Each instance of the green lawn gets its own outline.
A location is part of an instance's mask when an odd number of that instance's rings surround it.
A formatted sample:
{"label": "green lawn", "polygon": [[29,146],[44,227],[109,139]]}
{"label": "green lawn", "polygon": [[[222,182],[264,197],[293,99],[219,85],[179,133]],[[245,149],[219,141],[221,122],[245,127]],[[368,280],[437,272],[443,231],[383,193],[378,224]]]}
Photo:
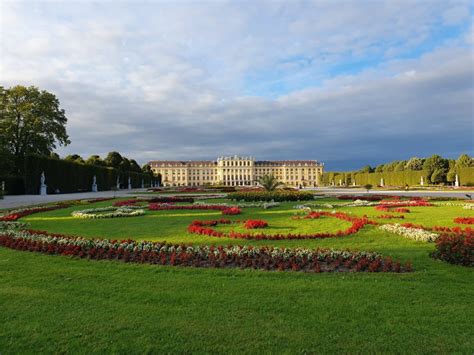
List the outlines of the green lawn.
{"label": "green lawn", "polygon": [[[433,244],[412,241],[367,226],[359,233],[346,237],[321,240],[270,241],[249,241],[211,238],[187,233],[186,227],[194,219],[221,219],[221,212],[201,211],[163,211],[149,212],[143,217],[100,220],[78,220],[70,217],[71,210],[91,207],[76,206],[71,208],[32,215],[23,219],[35,229],[92,237],[125,238],[208,244],[240,243],[262,245],[345,248],[377,251],[401,260],[413,262],[414,272],[403,274],[355,274],[351,273],[315,274],[245,270],[198,269],[149,265],[127,264],[111,261],[89,261],[17,251],[0,248],[0,323],[0,353],[38,352],[125,353],[150,352],[213,352],[256,353],[260,352],[427,353],[474,353],[474,274],[472,268],[455,266],[431,259],[428,255],[434,248]],[[257,208],[247,209],[231,219],[265,219],[271,226],[264,232],[281,231],[301,232],[332,231],[346,228],[350,223],[327,217],[316,220],[292,220],[294,203],[286,203],[278,208],[266,210]],[[472,212],[458,207],[437,207],[413,207],[402,222],[454,226],[453,217],[472,216]],[[372,207],[339,208],[352,214],[375,216],[383,214]],[[96,207],[110,205],[109,201],[92,205]]]}

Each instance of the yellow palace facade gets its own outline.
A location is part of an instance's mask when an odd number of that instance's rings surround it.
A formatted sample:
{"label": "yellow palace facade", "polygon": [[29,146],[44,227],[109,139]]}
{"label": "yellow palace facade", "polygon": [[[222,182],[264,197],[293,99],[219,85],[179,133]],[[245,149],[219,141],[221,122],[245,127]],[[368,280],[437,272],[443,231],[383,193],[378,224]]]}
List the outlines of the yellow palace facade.
{"label": "yellow palace facade", "polygon": [[236,186],[252,186],[256,185],[259,178],[265,175],[273,175],[280,181],[287,185],[297,187],[313,187],[319,185],[324,164],[314,160],[292,160],[270,161],[258,161],[251,157],[231,156],[229,157],[220,157],[215,161],[151,161],[148,163],[155,174],[160,174],[162,178],[162,184],[165,186],[196,186],[213,185]]}

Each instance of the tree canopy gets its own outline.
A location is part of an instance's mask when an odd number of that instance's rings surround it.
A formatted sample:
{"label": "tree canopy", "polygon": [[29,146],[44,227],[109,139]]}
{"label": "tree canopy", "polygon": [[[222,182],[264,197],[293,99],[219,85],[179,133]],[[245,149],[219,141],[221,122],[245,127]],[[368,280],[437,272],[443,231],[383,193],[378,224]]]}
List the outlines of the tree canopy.
{"label": "tree canopy", "polygon": [[66,128],[67,119],[64,109],[61,109],[59,101],[54,94],[34,87],[16,86],[6,89],[0,86],[0,151],[2,158],[11,160],[17,173],[22,170],[22,163],[26,155],[34,153],[48,156],[58,145],[66,145],[70,143]]}

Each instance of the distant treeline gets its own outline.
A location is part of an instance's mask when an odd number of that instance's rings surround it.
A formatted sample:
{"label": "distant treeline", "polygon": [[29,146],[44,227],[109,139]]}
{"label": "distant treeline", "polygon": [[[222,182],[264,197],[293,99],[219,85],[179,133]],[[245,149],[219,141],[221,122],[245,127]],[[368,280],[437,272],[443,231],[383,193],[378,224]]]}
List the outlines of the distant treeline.
{"label": "distant treeline", "polygon": [[445,159],[438,155],[434,155],[428,158],[422,158],[414,157],[408,160],[394,161],[374,167],[368,165],[357,171],[345,172],[327,172],[322,175],[321,181],[323,185],[339,185],[350,186],[355,185],[359,186],[369,184],[376,186],[383,184],[391,186],[420,185],[422,180],[424,185],[433,184],[454,184],[457,176],[459,184],[465,186],[474,186],[474,159],[466,154],[462,154],[458,159]]}

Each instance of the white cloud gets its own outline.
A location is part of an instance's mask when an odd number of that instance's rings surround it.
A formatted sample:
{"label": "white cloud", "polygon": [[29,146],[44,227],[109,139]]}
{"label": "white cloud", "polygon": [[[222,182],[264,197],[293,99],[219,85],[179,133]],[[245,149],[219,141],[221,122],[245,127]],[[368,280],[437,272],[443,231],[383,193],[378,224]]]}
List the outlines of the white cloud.
{"label": "white cloud", "polygon": [[[428,154],[440,145],[427,141],[432,137],[449,145],[449,152],[471,149],[473,76],[472,31],[454,39],[435,41],[443,25],[466,25],[466,6],[460,2],[374,1],[334,3],[330,2],[265,2],[247,3],[244,8],[233,2],[211,3],[174,3],[170,2],[126,3],[94,3],[82,1],[71,3],[1,3],[1,82],[6,86],[18,84],[36,85],[57,94],[70,119],[69,130],[73,144],[62,151],[88,154],[119,150],[143,162],[151,158],[211,158],[218,154],[251,154],[264,158],[313,158],[332,161],[358,161],[396,154]],[[424,55],[412,55],[425,44],[434,44]],[[403,142],[401,147],[385,147],[397,141]]]}

